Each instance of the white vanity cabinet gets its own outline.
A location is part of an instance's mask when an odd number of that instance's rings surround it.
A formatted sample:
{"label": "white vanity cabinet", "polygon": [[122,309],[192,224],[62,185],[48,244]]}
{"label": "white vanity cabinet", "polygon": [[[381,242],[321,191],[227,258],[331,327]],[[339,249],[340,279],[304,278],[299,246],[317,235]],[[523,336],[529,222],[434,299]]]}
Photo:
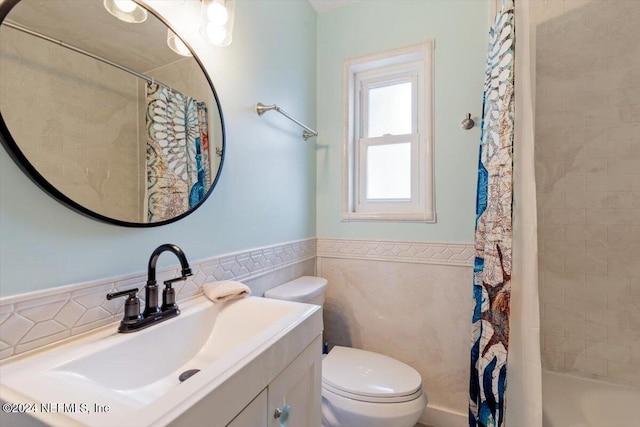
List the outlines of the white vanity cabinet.
{"label": "white vanity cabinet", "polygon": [[264,389],[261,393],[234,418],[226,427],[267,427],[267,389]]}
{"label": "white vanity cabinet", "polygon": [[297,357],[255,398],[229,423],[226,427],[321,427],[321,339],[319,337]]}
{"label": "white vanity cabinet", "polygon": [[[42,410],[24,415],[22,426],[107,427],[119,426],[170,427],[321,427],[321,414],[322,312],[319,306],[250,296],[221,304],[213,304],[203,295],[181,304],[181,315],[133,334],[117,334],[114,324],[47,349],[21,355],[0,366],[0,400],[19,407],[31,401],[36,408],[46,408],[47,402],[59,402],[70,408],[67,412]],[[73,410],[75,404],[80,409],[101,405],[109,410]],[[180,381],[180,375],[190,370],[198,370],[187,379]],[[6,420],[11,414],[0,414],[0,425]],[[278,418],[273,418],[277,408],[285,412]],[[10,425],[18,425],[16,420],[9,420]],[[290,407],[289,418],[284,406]]]}
{"label": "white vanity cabinet", "polygon": [[[256,359],[237,374],[198,401],[186,411],[169,423],[169,427],[321,427],[321,382],[322,346],[321,335],[317,335],[304,349],[292,351],[292,347],[281,341],[267,350],[265,356]],[[276,410],[282,414],[276,418]],[[288,418],[285,408],[288,404]]]}
{"label": "white vanity cabinet", "polygon": [[[269,420],[268,427],[321,427],[321,367],[322,361],[321,338],[319,337],[304,351],[283,371],[268,385],[268,408]],[[284,414],[277,418],[277,411],[284,412],[288,405],[288,424],[280,424]]]}

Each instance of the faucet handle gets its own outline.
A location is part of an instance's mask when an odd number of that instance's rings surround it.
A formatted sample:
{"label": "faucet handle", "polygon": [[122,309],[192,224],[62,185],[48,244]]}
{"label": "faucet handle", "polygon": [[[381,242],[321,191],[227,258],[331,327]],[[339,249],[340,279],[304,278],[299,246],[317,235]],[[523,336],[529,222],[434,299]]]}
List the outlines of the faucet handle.
{"label": "faucet handle", "polygon": [[172,287],[173,283],[181,281],[186,280],[186,277],[182,276],[183,277],[178,277],[164,281],[165,288],[163,291],[162,300],[161,311],[174,310],[178,310],[178,306],[175,302],[176,298],[175,289]]}
{"label": "faucet handle", "polygon": [[139,290],[138,288],[134,288],[130,289],[113,293],[108,293],[106,296],[107,300],[111,300],[122,296],[129,295],[128,299],[135,299],[137,294]]}
{"label": "faucet handle", "polygon": [[125,302],[124,315],[119,328],[119,332],[127,332],[130,330],[130,326],[138,322],[142,317],[140,310],[140,301],[137,296],[138,288],[134,288],[105,295],[108,300],[124,296],[128,296]]}
{"label": "faucet handle", "polygon": [[167,280],[163,282],[165,286],[170,287],[171,287],[173,283],[187,280],[187,277],[183,276],[182,276]]}

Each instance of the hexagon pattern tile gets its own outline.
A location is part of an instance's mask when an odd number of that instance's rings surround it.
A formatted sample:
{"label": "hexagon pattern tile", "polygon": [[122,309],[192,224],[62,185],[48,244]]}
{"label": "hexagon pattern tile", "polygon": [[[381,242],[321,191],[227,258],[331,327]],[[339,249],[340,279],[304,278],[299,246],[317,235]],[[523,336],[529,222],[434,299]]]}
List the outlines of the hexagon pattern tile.
{"label": "hexagon pattern tile", "polygon": [[[25,294],[0,298],[0,360],[120,320],[122,316],[124,302],[123,298],[110,301],[106,300],[106,293],[138,287],[142,306],[144,306],[144,287],[147,275],[143,273],[100,280]],[[220,280],[240,280],[257,277],[272,271],[316,257],[316,238],[297,241],[225,255],[191,263],[193,275],[185,282],[175,284],[178,302],[200,293],[203,284]],[[177,267],[158,270],[157,275],[158,282],[175,277],[179,274]]]}

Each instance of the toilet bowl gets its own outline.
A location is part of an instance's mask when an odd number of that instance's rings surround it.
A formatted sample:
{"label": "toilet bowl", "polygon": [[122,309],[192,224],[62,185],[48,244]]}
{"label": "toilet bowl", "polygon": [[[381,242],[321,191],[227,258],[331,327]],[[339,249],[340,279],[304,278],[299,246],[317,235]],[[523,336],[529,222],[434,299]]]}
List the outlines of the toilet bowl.
{"label": "toilet bowl", "polygon": [[[414,427],[427,404],[426,394],[422,388],[422,381],[419,373],[411,367],[390,357],[376,353],[347,347],[335,346],[324,358],[322,364],[322,427]],[[327,281],[322,277],[304,276],[266,291],[264,297],[323,305]]]}
{"label": "toilet bowl", "polygon": [[422,387],[420,374],[409,366],[387,356],[367,351],[345,347],[335,346],[323,360],[322,371],[323,427],[357,426],[378,427],[414,427],[428,402]]}

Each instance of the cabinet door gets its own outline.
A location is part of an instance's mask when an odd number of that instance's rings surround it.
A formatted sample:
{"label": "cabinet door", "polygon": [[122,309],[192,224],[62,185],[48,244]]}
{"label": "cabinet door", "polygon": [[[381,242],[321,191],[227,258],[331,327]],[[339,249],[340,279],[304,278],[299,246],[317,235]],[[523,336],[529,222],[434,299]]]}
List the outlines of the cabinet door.
{"label": "cabinet door", "polygon": [[268,388],[268,411],[269,427],[321,427],[321,372],[322,352],[321,337],[318,337],[281,373],[271,382]]}
{"label": "cabinet door", "polygon": [[267,389],[265,389],[230,422],[226,427],[267,427]]}

